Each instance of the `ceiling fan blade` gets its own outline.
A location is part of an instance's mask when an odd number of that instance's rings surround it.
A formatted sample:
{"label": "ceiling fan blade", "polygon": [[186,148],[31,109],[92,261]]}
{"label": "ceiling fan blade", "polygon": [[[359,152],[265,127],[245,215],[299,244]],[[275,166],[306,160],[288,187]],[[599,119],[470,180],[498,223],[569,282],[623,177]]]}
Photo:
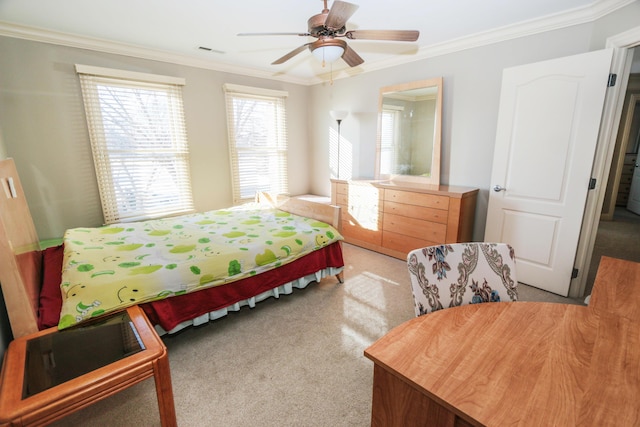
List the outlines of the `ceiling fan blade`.
{"label": "ceiling fan blade", "polygon": [[354,50],[347,45],[344,52],[342,56],[342,59],[351,67],[353,67],[362,64],[364,61]]}
{"label": "ceiling fan blade", "polygon": [[354,40],[378,40],[401,41],[416,41],[419,36],[419,31],[415,30],[353,30],[345,32],[345,37]]}
{"label": "ceiling fan blade", "polygon": [[276,65],[281,64],[285,62],[303,51],[308,48],[308,46],[312,43],[308,43],[299,47],[288,53],[282,57],[273,62],[272,61],[272,65]]}
{"label": "ceiling fan blade", "polygon": [[281,36],[287,36],[291,35],[298,36],[310,36],[310,34],[308,33],[286,32],[257,32],[255,33],[238,33],[237,36],[270,36],[274,35]]}
{"label": "ceiling fan blade", "polygon": [[332,5],[331,9],[330,9],[325,21],[324,26],[328,28],[338,30],[344,27],[347,21],[355,12],[359,6],[354,4],[338,0],[335,0]]}

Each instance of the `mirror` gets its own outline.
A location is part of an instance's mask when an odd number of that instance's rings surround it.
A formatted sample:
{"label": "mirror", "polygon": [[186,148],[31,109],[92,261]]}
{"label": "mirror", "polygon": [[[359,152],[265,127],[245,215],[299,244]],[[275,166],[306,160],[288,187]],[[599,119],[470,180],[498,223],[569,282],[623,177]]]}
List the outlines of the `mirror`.
{"label": "mirror", "polygon": [[429,184],[439,185],[440,174],[441,125],[442,103],[442,77],[380,88],[379,98],[376,179],[384,180],[411,181]]}

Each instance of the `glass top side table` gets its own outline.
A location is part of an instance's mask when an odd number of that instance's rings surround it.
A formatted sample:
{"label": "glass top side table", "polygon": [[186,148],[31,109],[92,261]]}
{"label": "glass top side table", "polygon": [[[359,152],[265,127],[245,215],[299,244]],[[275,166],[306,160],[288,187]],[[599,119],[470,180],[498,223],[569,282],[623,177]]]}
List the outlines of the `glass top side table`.
{"label": "glass top side table", "polygon": [[52,328],[14,340],[7,349],[0,379],[0,424],[9,423],[16,425],[38,425],[47,424],[131,386],[150,377],[154,377],[162,426],[176,426],[176,419],[168,358],[166,348],[140,308],[135,307],[62,331]]}

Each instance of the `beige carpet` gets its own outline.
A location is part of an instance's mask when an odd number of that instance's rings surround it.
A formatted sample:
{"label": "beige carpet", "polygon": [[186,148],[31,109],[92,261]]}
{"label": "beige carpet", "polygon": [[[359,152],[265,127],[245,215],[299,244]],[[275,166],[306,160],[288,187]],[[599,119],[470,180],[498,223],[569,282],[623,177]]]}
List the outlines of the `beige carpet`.
{"label": "beige carpet", "polygon": [[[371,395],[373,363],[363,356],[364,349],[391,329],[414,316],[413,304],[405,262],[346,244],[344,254],[346,264],[345,283],[339,285],[333,276],[287,296],[262,302],[252,309],[246,308],[201,327],[188,329],[176,335],[164,339],[169,351],[178,424],[182,426],[370,426]],[[153,380],[148,380],[59,421],[55,426],[158,426],[159,420]],[[520,286],[520,299],[577,303],[567,299],[525,286]]]}

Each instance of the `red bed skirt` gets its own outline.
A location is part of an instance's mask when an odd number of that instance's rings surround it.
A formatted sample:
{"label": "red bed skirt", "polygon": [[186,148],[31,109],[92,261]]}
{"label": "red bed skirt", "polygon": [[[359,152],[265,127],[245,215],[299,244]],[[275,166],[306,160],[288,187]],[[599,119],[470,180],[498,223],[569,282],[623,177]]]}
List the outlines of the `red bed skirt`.
{"label": "red bed skirt", "polygon": [[[151,302],[140,305],[151,322],[169,331],[181,323],[212,311],[218,310],[305,276],[329,267],[343,268],[344,264],[340,242],[336,242],[292,262],[270,271],[241,280],[191,293]],[[43,286],[41,290],[39,316],[38,322],[41,329],[57,325],[62,303],[59,288],[63,257],[62,245],[43,251]]]}
{"label": "red bed skirt", "polygon": [[141,305],[149,320],[154,324],[160,325],[164,330],[169,331],[181,323],[213,311],[218,310],[272,289],[286,283],[329,267],[340,267],[344,266],[340,242],[336,242],[292,262],[270,271],[244,279],[226,284],[205,289],[199,291],[147,303]]}

